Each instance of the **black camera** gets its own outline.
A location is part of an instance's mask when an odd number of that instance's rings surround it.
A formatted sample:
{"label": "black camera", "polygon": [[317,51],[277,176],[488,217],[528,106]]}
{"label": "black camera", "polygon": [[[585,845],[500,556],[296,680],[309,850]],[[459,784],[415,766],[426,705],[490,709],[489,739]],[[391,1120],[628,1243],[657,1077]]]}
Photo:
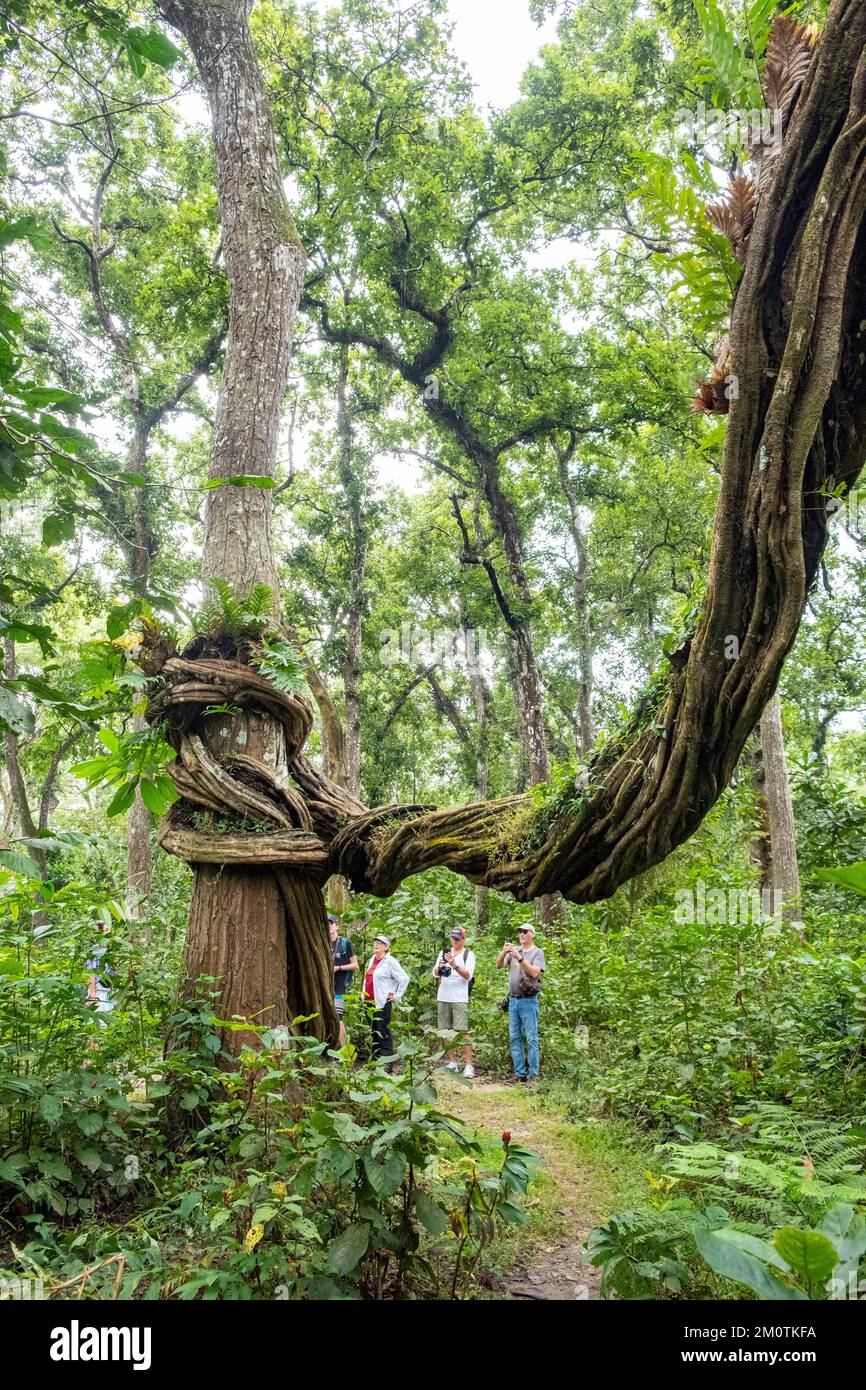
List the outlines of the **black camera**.
{"label": "black camera", "polygon": [[452,966],[447,963],[444,958],[444,950],[442,954],[443,957],[438,968],[438,973],[440,978],[448,978],[452,972]]}

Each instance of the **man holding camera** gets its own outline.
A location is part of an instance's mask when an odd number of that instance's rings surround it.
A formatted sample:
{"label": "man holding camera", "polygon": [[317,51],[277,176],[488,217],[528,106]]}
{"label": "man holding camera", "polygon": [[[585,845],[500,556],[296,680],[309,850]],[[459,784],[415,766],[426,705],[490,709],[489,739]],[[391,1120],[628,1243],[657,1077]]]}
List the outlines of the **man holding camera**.
{"label": "man holding camera", "polygon": [[[450,934],[452,946],[440,953],[433,970],[433,976],[439,983],[437,997],[438,1029],[466,1033],[468,1029],[468,1012],[470,988],[475,968],[474,954],[466,947],[466,933],[463,928],[455,927]],[[471,1045],[467,1040],[463,1049],[464,1059],[463,1076],[470,1079],[475,1078],[474,1057]],[[446,1052],[446,1064],[449,1070],[458,1072],[460,1068],[453,1049]]]}
{"label": "man holding camera", "polygon": [[544,951],[535,946],[535,929],[530,923],[518,928],[520,946],[507,940],[496,961],[497,969],[509,966],[509,1039],[516,1080],[521,1083],[538,1080],[540,1065],[538,1031],[538,996],[542,974],[546,967]]}

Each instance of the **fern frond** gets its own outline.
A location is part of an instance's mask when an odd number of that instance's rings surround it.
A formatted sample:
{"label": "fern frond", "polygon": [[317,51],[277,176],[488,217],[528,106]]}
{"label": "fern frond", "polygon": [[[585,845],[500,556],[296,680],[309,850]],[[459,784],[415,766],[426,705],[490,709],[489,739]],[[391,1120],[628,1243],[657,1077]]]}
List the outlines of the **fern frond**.
{"label": "fern frond", "polygon": [[731,181],[725,200],[706,205],[706,215],[729,240],[735,257],[740,261],[744,259],[748,238],[754,223],[756,189],[751,179],[744,175],[739,175]]}
{"label": "fern frond", "polygon": [[808,31],[789,15],[780,15],[775,18],[770,29],[767,45],[765,67],[762,82],[764,98],[768,108],[779,113],[784,121],[794,103],[810,66],[814,40]]}

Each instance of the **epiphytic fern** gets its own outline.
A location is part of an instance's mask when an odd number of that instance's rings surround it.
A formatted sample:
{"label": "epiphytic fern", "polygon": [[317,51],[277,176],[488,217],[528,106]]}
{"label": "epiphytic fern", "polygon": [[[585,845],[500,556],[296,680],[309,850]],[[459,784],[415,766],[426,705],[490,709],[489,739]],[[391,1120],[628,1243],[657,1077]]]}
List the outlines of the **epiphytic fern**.
{"label": "epiphytic fern", "polygon": [[239,594],[225,580],[215,579],[211,582],[211,591],[193,623],[196,634],[212,641],[229,641],[238,653],[256,641],[267,631],[273,620],[273,595],[268,585],[256,584],[247,594]]}
{"label": "epiphytic fern", "polygon": [[739,175],[732,180],[724,200],[706,205],[706,214],[715,225],[729,240],[735,257],[740,261],[744,259],[747,242],[755,218],[755,187],[751,179],[744,175]]}
{"label": "epiphytic fern", "polygon": [[769,32],[762,84],[764,99],[768,109],[778,113],[783,122],[798,95],[811,61],[815,36],[814,32],[803,27],[791,15],[780,15],[775,18]]}

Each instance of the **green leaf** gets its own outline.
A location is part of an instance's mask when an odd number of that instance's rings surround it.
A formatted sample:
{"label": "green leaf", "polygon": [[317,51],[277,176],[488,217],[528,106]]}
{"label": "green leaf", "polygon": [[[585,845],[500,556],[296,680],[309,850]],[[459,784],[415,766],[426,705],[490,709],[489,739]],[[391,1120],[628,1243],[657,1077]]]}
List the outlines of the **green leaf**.
{"label": "green leaf", "polygon": [[104,1125],[104,1118],[97,1111],[83,1111],[76,1116],[76,1123],[81,1131],[87,1136],[91,1137],[100,1132]]}
{"label": "green leaf", "polygon": [[102,1164],[102,1159],[99,1151],[91,1146],[81,1145],[75,1145],[75,1155],[79,1162],[91,1172],[95,1172]]}
{"label": "green leaf", "polygon": [[130,782],[123,784],[112,799],[106,810],[106,814],[109,818],[127,811],[135,800],[135,791],[138,779],[136,778]]}
{"label": "green leaf", "polygon": [[52,245],[52,236],[50,231],[43,227],[38,218],[31,213],[12,222],[0,221],[0,249],[16,240],[26,239],[37,249],[46,249]]}
{"label": "green leaf", "polygon": [[73,1176],[70,1168],[59,1154],[45,1154],[38,1161],[39,1170],[46,1176],[55,1178],[62,1181],[71,1181]]}
{"label": "green leaf", "polygon": [[348,1227],[332,1244],[328,1252],[327,1263],[328,1272],[344,1277],[354,1270],[367,1251],[369,1241],[370,1227],[365,1223],[357,1223]]}
{"label": "green leaf", "polygon": [[779,1299],[805,1302],[806,1296],[802,1291],[792,1288],[776,1278],[761,1261],[742,1249],[723,1231],[697,1230],[695,1234],[696,1245],[701,1256],[716,1273],[749,1288],[762,1299],[773,1300]]}
{"label": "green leaf", "polygon": [[837,1204],[826,1213],[821,1224],[821,1231],[832,1243],[839,1256],[840,1261],[856,1266],[862,1256],[866,1251],[866,1217],[863,1213],[855,1212],[852,1206],[845,1204]]}
{"label": "green leaf", "polygon": [[8,851],[0,851],[0,867],[7,869],[19,876],[36,880],[41,879],[41,872],[37,863],[27,856]]}
{"label": "green leaf", "polygon": [[393,1195],[400,1188],[406,1168],[406,1156],[399,1152],[390,1152],[382,1163],[370,1157],[365,1159],[364,1165],[367,1178],[377,1196],[384,1197]]}
{"label": "green leaf", "polygon": [[65,540],[71,540],[75,534],[75,516],[71,512],[64,515],[52,513],[43,518],[42,529],[42,541],[43,545],[50,548]]}
{"label": "green leaf", "polygon": [[182,56],[181,52],[160,30],[154,29],[147,31],[137,27],[130,27],[125,34],[125,41],[130,60],[130,64],[137,77],[144,73],[144,65],[143,61],[138,71],[133,65],[133,56],[150,62],[164,69],[168,69]]}
{"label": "green leaf", "polygon": [[212,479],[204,484],[204,489],[211,490],[226,485],[241,487],[253,487],[265,490],[274,489],[277,485],[274,479],[266,475],[234,475],[227,478]]}
{"label": "green leaf", "polygon": [[270,1204],[265,1204],[255,1208],[250,1222],[250,1226],[263,1225],[275,1217],[278,1213],[278,1208]]}
{"label": "green leaf", "polygon": [[730,1229],[726,1229],[716,1234],[721,1234],[739,1248],[754,1256],[765,1263],[773,1266],[786,1273],[790,1272],[790,1265],[769,1242],[750,1234]]}
{"label": "green leaf", "polygon": [[20,397],[31,409],[40,409],[45,406],[49,406],[61,409],[69,413],[78,413],[84,408],[85,402],[83,398],[61,388],[53,387],[29,386],[20,390]]}
{"label": "green leaf", "polygon": [[776,1249],[795,1271],[810,1285],[820,1284],[826,1281],[839,1261],[839,1254],[827,1236],[814,1230],[785,1227],[776,1232],[774,1243]]}
{"label": "green leaf", "polygon": [[336,1133],[346,1143],[357,1142],[367,1137],[370,1131],[360,1127],[347,1112],[337,1112],[332,1115],[333,1126]]}
{"label": "green leaf", "polygon": [[26,735],[32,733],[35,727],[35,719],[32,709],[5,686],[0,685],[0,727],[4,728],[17,735]]}
{"label": "green leaf", "polygon": [[202,1191],[196,1190],[185,1194],[180,1203],[178,1209],[178,1213],[181,1218],[185,1218],[202,1202]]}
{"label": "green leaf", "polygon": [[816,876],[823,881],[836,884],[851,890],[862,896],[866,896],[866,861],[859,861],[850,865],[837,868],[820,868],[815,871]]}
{"label": "green leaf", "polygon": [[115,606],[108,614],[106,625],[107,635],[112,640],[119,638],[127,631],[132,620],[140,614],[144,606],[144,601],[140,598],[136,597],[124,604]]}
{"label": "green leaf", "polygon": [[143,778],[140,783],[141,796],[146,807],[157,816],[161,816],[166,808],[166,803],[165,799],[154,782]]}
{"label": "green leaf", "polygon": [[431,1235],[437,1236],[443,1233],[448,1227],[448,1215],[430,1196],[421,1189],[416,1188],[414,1192],[414,1202],[415,1210],[418,1220]]}
{"label": "green leaf", "polygon": [[319,1164],[332,1180],[340,1181],[350,1173],[354,1173],[356,1161],[355,1156],[351,1150],[338,1142],[332,1141],[320,1151]]}
{"label": "green leaf", "polygon": [[57,1125],[63,1116],[63,1106],[61,1100],[56,1096],[50,1093],[45,1093],[40,1098],[39,1107],[43,1117],[49,1125],[53,1127]]}

